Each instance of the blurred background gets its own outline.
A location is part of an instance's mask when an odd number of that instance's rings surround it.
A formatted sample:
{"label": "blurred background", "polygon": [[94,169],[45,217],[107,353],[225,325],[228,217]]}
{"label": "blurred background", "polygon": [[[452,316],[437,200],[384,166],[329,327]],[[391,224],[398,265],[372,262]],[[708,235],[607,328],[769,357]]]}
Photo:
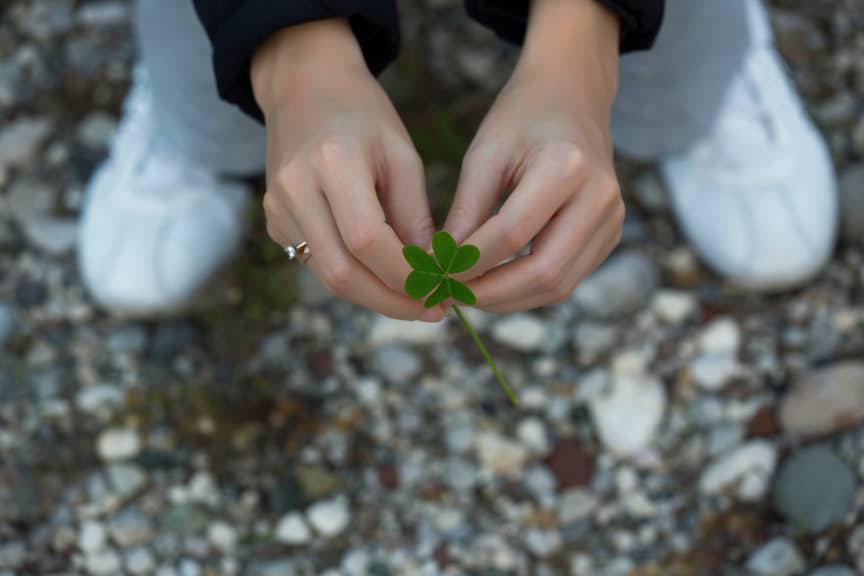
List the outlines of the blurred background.
{"label": "blurred background", "polygon": [[[670,219],[665,191],[652,166],[621,159],[619,169],[629,211],[622,247],[564,306],[501,319],[473,312],[476,325],[524,402],[513,409],[460,325],[402,324],[330,299],[267,239],[260,210],[250,215],[254,231],[241,259],[215,283],[195,310],[179,318],[145,322],[107,316],[87,301],[75,264],[74,246],[83,189],[109,147],[130,79],[134,53],[130,3],[123,0],[3,0],[0,4],[0,575],[63,574],[282,575],[775,575],[847,576],[864,573],[864,147],[864,9],[859,0],[776,0],[771,7],[777,41],[814,119],[829,141],[841,183],[842,238],[830,267],[802,290],[764,298],[736,292],[701,267]],[[464,150],[517,54],[467,18],[457,0],[403,2],[404,54],[384,78],[423,156],[437,215],[445,214]],[[622,444],[637,456],[615,457]]]}

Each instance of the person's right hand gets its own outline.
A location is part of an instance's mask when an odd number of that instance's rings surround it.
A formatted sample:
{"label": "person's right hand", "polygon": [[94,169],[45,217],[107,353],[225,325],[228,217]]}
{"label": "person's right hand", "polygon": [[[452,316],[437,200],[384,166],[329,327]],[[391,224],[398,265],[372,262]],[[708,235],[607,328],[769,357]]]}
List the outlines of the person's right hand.
{"label": "person's right hand", "polygon": [[310,269],[334,295],[391,317],[412,320],[440,321],[444,314],[441,306],[428,310],[405,294],[404,284],[410,268],[401,254],[404,243],[430,246],[434,225],[429,209],[422,163],[401,120],[382,88],[370,73],[354,35],[345,19],[305,23],[279,32],[257,51],[252,64],[252,80],[256,99],[265,116],[267,128],[267,188],[264,201],[269,236],[283,247],[307,241],[311,250]]}

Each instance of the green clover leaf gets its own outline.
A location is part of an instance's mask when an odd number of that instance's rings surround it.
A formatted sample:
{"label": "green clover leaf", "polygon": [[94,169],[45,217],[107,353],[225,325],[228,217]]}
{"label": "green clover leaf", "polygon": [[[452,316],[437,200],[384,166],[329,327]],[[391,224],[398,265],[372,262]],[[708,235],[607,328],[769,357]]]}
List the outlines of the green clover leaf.
{"label": "green clover leaf", "polygon": [[[467,271],[476,265],[480,258],[480,251],[476,246],[470,245],[459,246],[454,238],[446,231],[439,231],[433,236],[432,245],[434,257],[418,246],[408,245],[403,248],[403,255],[412,269],[406,280],[405,287],[406,293],[412,298],[418,300],[426,299],[423,306],[430,308],[441,304],[449,298],[470,306],[476,305],[478,299],[467,285],[450,277],[451,274],[459,274]],[[518,397],[512,392],[493,359],[468,320],[456,304],[453,309],[480,350],[503,389],[514,404],[518,404]]]}

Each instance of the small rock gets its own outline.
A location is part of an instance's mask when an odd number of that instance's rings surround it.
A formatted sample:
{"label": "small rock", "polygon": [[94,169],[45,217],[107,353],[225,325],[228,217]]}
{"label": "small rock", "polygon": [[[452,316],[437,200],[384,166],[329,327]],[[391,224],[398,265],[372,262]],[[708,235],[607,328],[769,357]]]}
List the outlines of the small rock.
{"label": "small rock", "polygon": [[52,123],[47,119],[41,118],[25,117],[10,123],[0,132],[0,173],[10,168],[22,166],[31,162],[37,150],[48,136],[52,129]]}
{"label": "small rock", "polygon": [[108,414],[114,409],[122,405],[125,398],[124,394],[115,385],[93,385],[81,389],[76,396],[76,406],[84,413],[92,415]]}
{"label": "small rock", "polygon": [[703,330],[699,337],[699,342],[700,348],[703,352],[710,353],[733,355],[737,355],[741,342],[741,334],[738,325],[732,318],[717,318]]}
{"label": "small rock", "polygon": [[423,345],[443,341],[446,337],[445,323],[410,322],[397,320],[381,316],[376,318],[376,320],[371,329],[368,339],[371,345],[375,347],[394,342],[415,345]]}
{"label": "small rock", "polygon": [[542,421],[537,418],[528,418],[520,422],[517,428],[517,436],[524,446],[535,455],[545,455],[549,450],[549,438],[545,427]]}
{"label": "small rock", "polygon": [[129,573],[135,575],[141,575],[152,574],[155,567],[155,559],[150,551],[145,548],[137,548],[128,553],[126,560],[126,568]]}
{"label": "small rock", "polygon": [[529,452],[519,443],[501,436],[494,432],[483,432],[475,435],[475,451],[478,459],[484,468],[496,474],[507,476],[516,476],[523,471]]}
{"label": "small rock", "polygon": [[291,545],[298,545],[307,543],[311,537],[311,533],[306,523],[301,515],[296,513],[292,513],[283,517],[278,524],[275,533],[276,540],[284,544]]}
{"label": "small rock", "polygon": [[856,486],[855,474],[843,460],[827,445],[816,445],[799,450],[783,463],[779,470],[773,489],[773,501],[779,512],[797,529],[802,529],[810,533],[818,533],[841,521],[848,512],[854,509],[854,502]]}
{"label": "small rock", "polygon": [[346,496],[340,496],[328,501],[319,502],[311,506],[307,512],[307,517],[310,524],[318,533],[326,537],[333,537],[339,534],[348,526],[350,519],[350,512]]}
{"label": "small rock", "polygon": [[690,361],[688,369],[691,377],[699,387],[707,391],[714,392],[721,389],[741,372],[741,367],[735,357],[729,354],[713,353],[705,353],[697,356]]}
{"label": "small rock", "polygon": [[758,500],[767,490],[768,484],[776,466],[778,454],[776,446],[772,443],[765,440],[754,440],[741,446],[713,461],[703,472],[700,478],[699,489],[704,495],[712,495],[721,493],[733,487],[737,487],[739,497],[745,500]]}
{"label": "small rock", "polygon": [[413,379],[421,372],[422,362],[416,353],[404,346],[396,344],[390,344],[381,347],[374,352],[373,365],[376,371],[392,384],[411,384]]}
{"label": "small rock", "polygon": [[104,150],[109,146],[117,127],[117,123],[114,117],[102,112],[96,112],[87,116],[78,128],[78,137],[82,144],[92,149],[99,150]]}
{"label": "small rock", "polygon": [[88,572],[94,576],[116,576],[121,573],[121,562],[120,558],[116,552],[110,549],[86,555],[86,567]]}
{"label": "small rock", "polygon": [[819,568],[810,574],[810,576],[856,576],[856,572],[848,567],[840,565],[833,565]]}
{"label": "small rock", "polygon": [[589,403],[589,409],[600,439],[607,448],[619,456],[628,457],[636,456],[649,448],[660,426],[666,405],[666,393],[661,383],[656,379],[647,375],[633,375],[619,374],[613,376],[610,390],[591,399]]}
{"label": "small rock", "polygon": [[208,527],[208,540],[216,549],[224,553],[229,553],[233,551],[236,545],[237,539],[237,535],[236,530],[225,522],[216,522]]}
{"label": "small rock", "polygon": [[78,236],[78,224],[77,220],[46,217],[29,219],[21,224],[28,242],[38,249],[52,256],[61,256],[72,252],[76,245]]}
{"label": "small rock", "polygon": [[652,213],[665,213],[668,208],[668,195],[660,178],[654,173],[647,173],[638,177],[634,183],[634,192],[639,201],[641,207]]}
{"label": "small rock", "polygon": [[659,282],[659,274],[656,266],[652,260],[636,252],[626,252],[612,257],[596,271],[580,284],[574,293],[573,300],[587,316],[602,320],[614,320],[628,317],[646,306],[650,301]]}
{"label": "small rock", "polygon": [[96,552],[104,549],[107,541],[107,532],[104,525],[98,522],[92,521],[87,521],[81,527],[78,538],[78,545],[82,552],[89,553]]}
{"label": "small rock", "polygon": [[747,561],[747,569],[755,576],[793,576],[803,574],[806,567],[804,560],[795,545],[785,538],[775,538],[754,552]]}
{"label": "small rock", "polygon": [[495,323],[492,329],[492,336],[498,342],[509,347],[522,352],[528,352],[535,351],[541,348],[546,338],[546,328],[543,322],[533,314],[518,314],[507,317]]}
{"label": "small rock", "polygon": [[579,438],[562,438],[557,441],[552,451],[546,460],[546,464],[556,480],[558,490],[562,491],[587,486],[593,478],[595,466],[593,455],[586,450]]}
{"label": "small rock", "polygon": [[17,319],[17,314],[15,310],[12,306],[0,302],[0,350],[11,339],[15,332]]}
{"label": "small rock", "polygon": [[143,488],[146,483],[146,477],[143,471],[136,466],[121,464],[116,464],[108,467],[108,478],[112,488],[122,501],[136,494]]}
{"label": "small rock", "polygon": [[541,558],[547,557],[559,550],[562,544],[561,534],[556,531],[533,529],[528,529],[524,536],[524,542],[529,551],[534,555]]}
{"label": "small rock", "polygon": [[107,462],[131,459],[138,455],[140,451],[140,439],[136,431],[128,428],[106,429],[99,437],[97,441],[97,451],[99,455],[103,460]]}
{"label": "small rock", "polygon": [[563,494],[558,509],[559,518],[563,524],[580,521],[589,518],[597,506],[597,498],[588,490],[576,488],[569,490]]}
{"label": "small rock", "polygon": [[112,540],[120,547],[126,548],[148,543],[153,538],[155,533],[152,520],[138,509],[134,508],[130,508],[122,512],[113,518],[110,522],[108,528]]}
{"label": "small rock", "polygon": [[656,317],[667,324],[678,325],[682,323],[695,313],[698,305],[696,298],[688,292],[668,290],[661,290],[655,296],[652,302],[652,311]]}
{"label": "small rock", "polygon": [[845,242],[864,249],[864,164],[860,164],[844,171],[839,180],[839,192],[841,236]]}
{"label": "small rock", "polygon": [[23,542],[17,541],[11,541],[0,544],[0,569],[15,569],[20,567],[25,561],[27,554],[27,550]]}
{"label": "small rock", "polygon": [[324,499],[331,496],[342,489],[342,484],[338,475],[321,466],[313,466],[300,464],[294,470],[294,476],[298,486],[308,501],[312,501]]}
{"label": "small rock", "polygon": [[605,323],[591,322],[580,322],[576,328],[574,336],[574,345],[578,353],[580,361],[584,363],[590,363],[607,353],[614,347],[618,334],[618,329],[613,325]]}
{"label": "small rock", "polygon": [[864,362],[847,362],[814,371],[804,376],[792,389],[782,401],[780,411],[781,425],[785,432],[793,436],[806,439],[832,434],[858,425],[864,421]]}

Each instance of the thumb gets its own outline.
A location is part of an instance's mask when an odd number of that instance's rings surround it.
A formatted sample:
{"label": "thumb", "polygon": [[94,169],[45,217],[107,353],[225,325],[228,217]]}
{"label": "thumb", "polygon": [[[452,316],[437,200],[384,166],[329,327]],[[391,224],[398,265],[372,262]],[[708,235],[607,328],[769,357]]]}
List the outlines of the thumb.
{"label": "thumb", "polygon": [[476,150],[469,150],[464,159],[456,193],[444,227],[459,243],[463,242],[491,216],[501,196],[505,183],[507,163],[504,156]]}

